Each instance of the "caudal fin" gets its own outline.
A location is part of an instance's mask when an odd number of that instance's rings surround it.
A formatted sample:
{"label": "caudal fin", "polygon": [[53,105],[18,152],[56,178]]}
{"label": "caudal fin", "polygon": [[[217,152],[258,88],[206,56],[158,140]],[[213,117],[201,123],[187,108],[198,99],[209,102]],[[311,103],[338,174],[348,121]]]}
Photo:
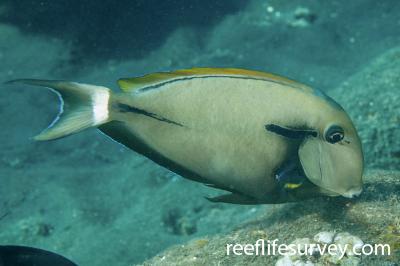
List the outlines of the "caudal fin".
{"label": "caudal fin", "polygon": [[10,84],[20,83],[44,87],[48,88],[55,92],[59,97],[60,101],[60,110],[56,119],[50,124],[48,128],[43,131],[38,135],[33,139],[42,141],[47,140],[51,140],[64,137],[81,131],[91,127],[96,127],[109,121],[109,103],[111,92],[108,88],[104,87],[73,82],[44,80],[26,79],[20,79],[7,82]]}

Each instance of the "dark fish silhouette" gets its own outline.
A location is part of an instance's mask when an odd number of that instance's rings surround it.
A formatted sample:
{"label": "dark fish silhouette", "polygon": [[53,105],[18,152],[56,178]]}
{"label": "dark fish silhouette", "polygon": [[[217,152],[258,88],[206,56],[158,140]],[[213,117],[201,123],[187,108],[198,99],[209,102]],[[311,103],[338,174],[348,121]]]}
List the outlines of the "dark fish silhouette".
{"label": "dark fish silhouette", "polygon": [[36,248],[24,246],[4,245],[0,247],[0,266],[76,266],[78,265],[62,256],[48,251]]}

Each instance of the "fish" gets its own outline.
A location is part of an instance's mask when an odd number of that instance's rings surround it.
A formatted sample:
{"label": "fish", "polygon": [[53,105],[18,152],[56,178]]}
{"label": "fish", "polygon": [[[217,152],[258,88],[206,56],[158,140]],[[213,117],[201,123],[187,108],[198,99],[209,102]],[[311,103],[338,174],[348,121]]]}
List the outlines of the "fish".
{"label": "fish", "polygon": [[344,109],[326,94],[319,90],[287,78],[265,72],[233,68],[193,68],[166,72],[158,72],[138,77],[119,79],[118,84],[121,91],[117,92],[103,86],[57,80],[22,79],[10,81],[9,84],[23,84],[49,88],[60,97],[60,110],[56,119],[34,139],[40,141],[52,140],[68,136],[89,128],[97,128],[114,140],[185,178],[202,183],[210,187],[229,193],[207,199],[211,201],[238,204],[271,204],[297,201],[322,196],[342,196],[351,198],[362,193],[364,160],[361,142],[354,124]]}
{"label": "fish", "polygon": [[62,256],[52,252],[41,249],[26,246],[6,245],[0,245],[0,266],[56,266],[77,266],[77,264]]}

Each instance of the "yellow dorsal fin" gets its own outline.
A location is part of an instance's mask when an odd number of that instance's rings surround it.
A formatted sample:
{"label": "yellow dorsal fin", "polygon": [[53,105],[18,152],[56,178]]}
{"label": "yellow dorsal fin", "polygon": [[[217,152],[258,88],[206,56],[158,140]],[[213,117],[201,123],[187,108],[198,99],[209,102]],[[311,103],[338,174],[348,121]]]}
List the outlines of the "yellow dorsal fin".
{"label": "yellow dorsal fin", "polygon": [[148,86],[152,84],[156,84],[161,82],[164,81],[178,77],[178,75],[174,74],[172,73],[174,72],[160,72],[156,73],[149,74],[140,77],[119,79],[118,82],[119,87],[125,92],[127,92],[142,88]]}
{"label": "yellow dorsal fin", "polygon": [[268,73],[265,72],[249,70],[233,68],[194,68],[190,69],[186,69],[170,72],[159,72],[142,76],[143,77],[129,78],[119,79],[118,82],[119,87],[125,92],[128,92],[155,84],[181,77],[190,76],[222,75],[242,76],[246,76],[263,78],[283,83],[294,87],[298,87],[302,89],[309,89],[308,87],[302,84],[283,77]]}

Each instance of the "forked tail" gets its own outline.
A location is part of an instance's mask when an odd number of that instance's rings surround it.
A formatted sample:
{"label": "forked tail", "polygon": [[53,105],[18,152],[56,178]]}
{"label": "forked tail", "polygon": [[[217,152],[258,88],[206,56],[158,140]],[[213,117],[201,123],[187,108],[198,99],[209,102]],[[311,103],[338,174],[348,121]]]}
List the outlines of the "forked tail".
{"label": "forked tail", "polygon": [[110,121],[109,110],[109,103],[112,91],[105,87],[78,83],[74,82],[27,79],[20,79],[7,82],[10,84],[20,83],[44,87],[48,88],[55,92],[59,97],[60,101],[60,110],[56,119],[43,131],[33,139],[42,141],[47,140],[51,140],[64,137],[81,131],[87,128],[96,127],[109,121]]}

